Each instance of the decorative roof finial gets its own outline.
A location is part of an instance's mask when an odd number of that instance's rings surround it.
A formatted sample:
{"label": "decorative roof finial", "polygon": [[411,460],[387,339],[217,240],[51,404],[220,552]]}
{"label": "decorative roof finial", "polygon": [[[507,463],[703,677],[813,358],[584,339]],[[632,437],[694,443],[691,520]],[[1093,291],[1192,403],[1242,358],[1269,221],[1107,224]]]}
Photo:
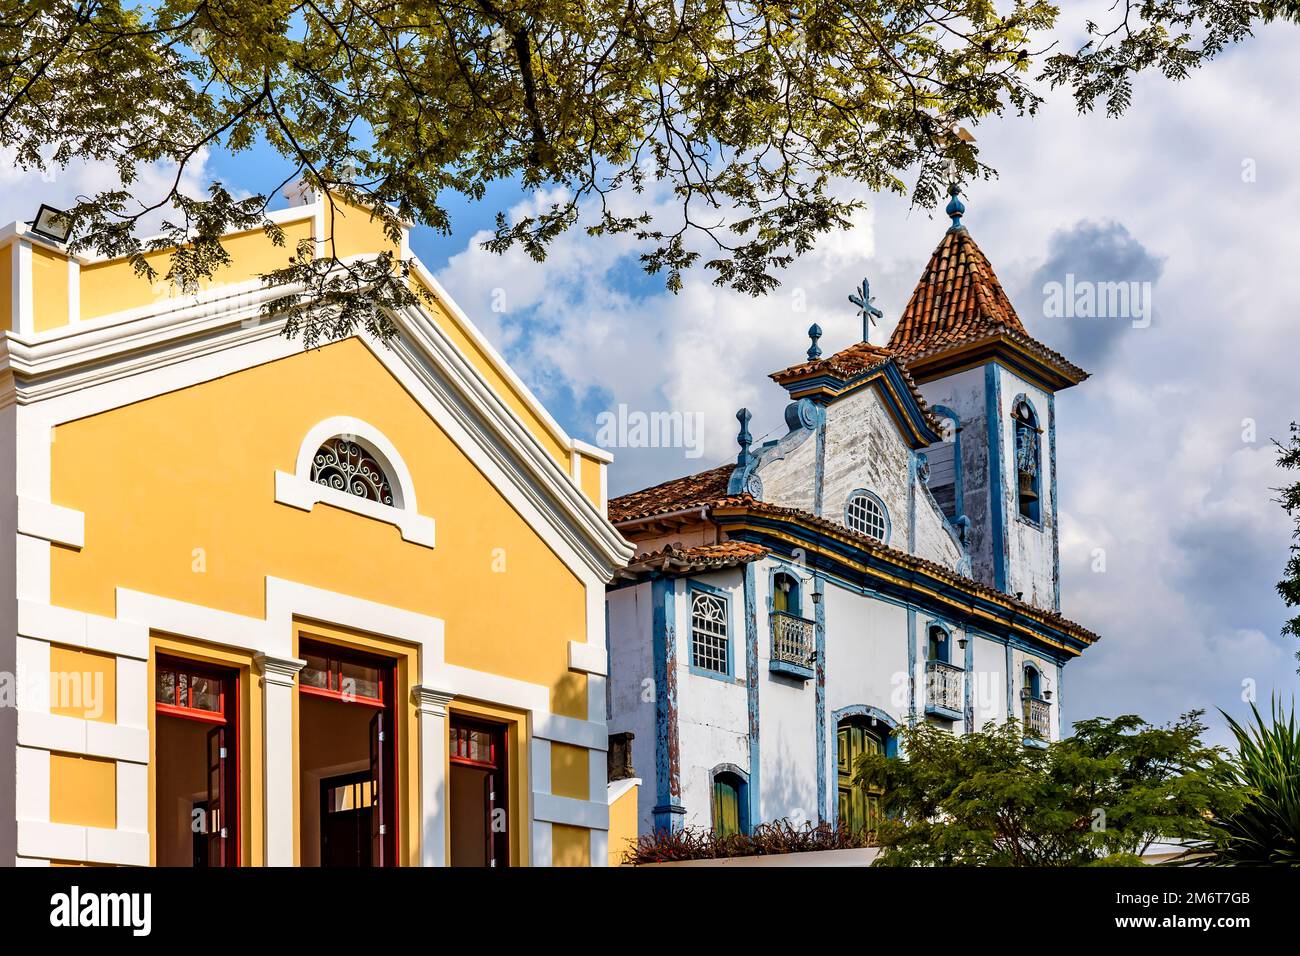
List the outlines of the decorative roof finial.
{"label": "decorative roof finial", "polygon": [[807,357],[808,361],[814,361],[821,357],[822,352],[819,346],[818,341],[822,335],[822,329],[818,324],[814,323],[809,328],[807,333],[810,339],[811,344],[807,352]]}
{"label": "decorative roof finial", "polygon": [[951,198],[946,207],[946,212],[953,221],[949,231],[955,231],[964,228],[961,218],[965,211],[965,206],[958,197],[960,192],[958,184],[954,181],[950,185],[948,191]]}
{"label": "decorative roof finial", "polygon": [[863,334],[862,339],[864,343],[869,342],[869,325],[876,324],[876,318],[883,317],[883,312],[874,306],[874,297],[871,296],[868,279],[864,277],[860,288],[848,297],[849,301],[857,307],[863,321]]}
{"label": "decorative roof finial", "polygon": [[737,439],[740,449],[737,459],[737,464],[743,467],[748,465],[750,461],[750,455],[749,448],[753,441],[748,426],[752,416],[748,408],[741,408],[735,415],[740,424],[740,430]]}

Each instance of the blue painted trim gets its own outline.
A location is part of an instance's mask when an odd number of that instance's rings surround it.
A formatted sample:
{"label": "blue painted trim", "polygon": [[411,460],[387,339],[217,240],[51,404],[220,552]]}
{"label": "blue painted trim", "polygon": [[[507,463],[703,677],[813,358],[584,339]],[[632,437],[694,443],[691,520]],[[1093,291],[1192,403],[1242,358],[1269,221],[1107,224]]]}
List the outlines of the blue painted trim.
{"label": "blue painted trim", "polygon": [[926,649],[926,661],[933,660],[929,656],[929,641],[930,631],[935,628],[942,630],[946,636],[944,643],[945,656],[940,661],[944,663],[951,663],[952,649],[954,639],[952,626],[942,619],[936,618],[930,618],[925,622],[924,633]]}
{"label": "blue painted trim", "polygon": [[744,565],[743,588],[746,622],[746,687],[747,723],[749,751],[748,819],[756,823],[762,820],[761,811],[760,771],[761,763],[760,734],[760,703],[759,696],[760,684],[758,671],[759,649],[759,629],[757,625],[756,602],[756,574],[753,562]]}
{"label": "blue painted trim", "polygon": [[655,690],[655,791],[657,804],[652,810],[655,830],[677,832],[682,828],[685,810],[680,803],[680,793],[676,685],[676,636],[675,631],[676,609],[676,583],[673,579],[656,578],[651,581],[652,603],[652,656]]}
{"label": "blue painted trim", "polygon": [[1060,608],[1061,584],[1059,538],[1059,523],[1057,503],[1057,474],[1055,396],[1049,393],[1048,402],[1048,426],[1052,535],[1054,608],[1059,614]]}
{"label": "blue painted trim", "polygon": [[852,717],[863,717],[874,718],[886,726],[886,756],[892,758],[897,757],[897,738],[894,733],[901,725],[885,711],[877,707],[870,705],[855,704],[839,708],[832,712],[832,727],[838,730],[838,726],[844,719]]}
{"label": "blue painted trim", "polygon": [[780,674],[805,681],[815,678],[815,669],[773,658],[769,660],[769,672]]}
{"label": "blue painted trim", "polygon": [[[871,569],[878,566],[894,578],[902,577],[919,585],[964,607],[982,610],[1007,624],[1014,622],[1081,654],[1089,645],[1045,621],[1026,618],[1016,611],[1009,611],[967,588],[933,576],[920,569],[904,568],[883,558],[805,528],[793,527],[782,518],[756,514],[750,514],[732,524],[726,516],[715,516],[715,520],[735,539],[762,544],[776,553],[787,553],[805,543],[828,553],[818,556],[820,571],[841,586],[873,595],[902,607],[915,607],[959,621],[966,627],[979,622],[972,616],[962,615],[951,606],[929,601],[925,596],[910,590],[903,591],[894,583],[880,578],[880,588],[864,586],[864,572],[858,568],[839,568],[835,563],[837,555],[867,565],[865,580],[872,581]],[[1055,659],[1061,650],[1048,644],[1035,644],[1016,635],[997,634],[992,638],[1001,642],[1009,639],[1034,652]],[[793,544],[788,537],[793,535],[796,539]]]}
{"label": "blue painted trim", "polygon": [[769,614],[775,613],[774,598],[777,588],[775,580],[777,576],[782,575],[793,580],[795,587],[792,591],[796,601],[795,608],[786,612],[802,618],[805,604],[803,596],[803,590],[804,576],[793,570],[792,566],[776,562],[770,562],[768,566],[768,595],[766,603]]}
{"label": "blue painted trim", "polygon": [[[848,521],[848,507],[853,498],[859,495],[863,495],[873,500],[879,508],[884,518],[885,528],[885,534],[881,543],[888,545],[892,536],[892,520],[888,509],[881,498],[873,492],[865,488],[857,488],[850,492],[845,500],[842,519],[846,527],[852,528]],[[912,463],[914,467],[914,457]]]}
{"label": "blue painted trim", "polygon": [[974,705],[973,692],[974,670],[974,652],[975,636],[969,628],[965,631],[966,645],[964,656],[964,666],[965,672],[963,708],[964,714],[965,732],[972,732],[974,728]]}
{"label": "blue painted trim", "polygon": [[916,519],[916,491],[918,480],[918,452],[913,451],[909,454],[908,463],[908,490],[907,499],[908,521],[908,530],[907,553],[915,555]]}
{"label": "blue painted trim", "polygon": [[819,821],[832,819],[828,806],[826,699],[826,653],[825,582],[820,573],[816,573],[813,582],[814,594],[823,595],[820,600],[815,601],[815,662],[814,725],[816,731],[817,799]]}
{"label": "blue painted trim", "polygon": [[1014,710],[1015,688],[1013,661],[1013,652],[1010,643],[1005,643],[1005,650],[1006,686],[1007,719],[1011,720],[1015,718]]}
{"label": "blue painted trim", "polygon": [[741,832],[748,834],[752,832],[753,819],[750,815],[750,794],[752,790],[749,775],[741,768],[731,763],[722,763],[709,770],[710,814],[710,825],[716,817],[714,786],[719,775],[726,774],[734,776],[738,783],[738,809],[740,816],[739,823]]}
{"label": "blue painted trim", "polygon": [[1001,413],[1000,382],[996,363],[987,363],[985,369],[986,425],[988,431],[990,514],[992,529],[992,552],[994,575],[994,587],[1007,593],[1007,582],[1006,571],[1008,542],[1007,537],[1006,502],[1002,491],[1003,471],[1001,442],[1003,422]]}
{"label": "blue painted trim", "polygon": [[[906,421],[915,434],[899,430],[905,442],[914,450],[939,440],[940,436],[933,429],[913,396],[912,389],[895,363],[888,362],[856,376],[845,379],[831,374],[824,374],[782,385],[794,397],[811,397],[811,393],[824,388],[834,394],[817,395],[816,400],[828,404],[842,399],[864,387],[874,385],[882,403],[890,414],[897,429],[899,421]],[[881,378],[888,379],[891,388],[885,388]]]}
{"label": "blue painted trim", "polygon": [[965,516],[964,493],[962,475],[961,442],[961,424],[959,416],[947,406],[939,405],[933,405],[930,410],[936,415],[947,418],[953,422],[954,426],[953,435],[954,453],[953,457],[954,465],[955,511],[957,517]]}
{"label": "blue painted trim", "polygon": [[[1042,486],[1043,465],[1042,460],[1042,442],[1040,438],[1038,449],[1038,460],[1035,471],[1034,480],[1035,491],[1038,495],[1037,504],[1037,518],[1023,514],[1021,507],[1018,479],[1015,485],[1016,520],[1040,531],[1043,529]],[[1011,405],[1012,435],[1014,441],[1018,439],[1017,423],[1021,420],[1016,412],[1022,403],[1029,409],[1032,426],[1041,433],[1041,418],[1034,404],[1026,393],[1020,392],[1013,398]],[[1019,455],[1018,448],[1013,447],[1012,462],[1017,464],[1013,472],[1018,475],[1018,463]]]}
{"label": "blue painted trim", "polygon": [[907,606],[907,625],[908,637],[907,648],[908,670],[908,704],[907,713],[909,725],[914,725],[917,714],[916,704],[917,686],[916,609],[912,606]]}
{"label": "blue painted trim", "polygon": [[824,478],[826,443],[826,415],[824,407],[820,407],[815,439],[816,443],[815,448],[814,483],[813,495],[814,505],[813,511],[816,516],[821,517],[823,513],[824,501]]}
{"label": "blue painted trim", "polygon": [[1056,703],[1058,727],[1058,737],[1062,738],[1066,736],[1066,724],[1064,708],[1063,685],[1063,677],[1064,665],[1058,661],[1056,664],[1057,675],[1056,676]]}
{"label": "blue painted trim", "polygon": [[[733,604],[729,591],[692,579],[687,579],[687,612],[689,672],[694,675],[720,680],[734,684],[735,668],[735,635]],[[694,662],[693,631],[693,617],[694,599],[697,592],[717,597],[723,601],[726,609],[727,646],[727,670],[723,672],[697,667]]]}

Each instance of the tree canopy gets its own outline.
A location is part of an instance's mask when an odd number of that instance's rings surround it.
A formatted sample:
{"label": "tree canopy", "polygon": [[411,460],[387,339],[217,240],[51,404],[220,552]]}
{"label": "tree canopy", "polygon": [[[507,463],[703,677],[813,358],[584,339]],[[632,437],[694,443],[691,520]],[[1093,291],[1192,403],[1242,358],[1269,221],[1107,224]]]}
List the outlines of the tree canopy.
{"label": "tree canopy", "polygon": [[1153,726],[1134,715],[1078,721],[1073,736],[1038,747],[1025,745],[1022,726],[1013,720],[959,736],[926,721],[900,731],[903,760],[865,753],[857,763],[855,783],[881,789],[883,817],[876,830],[883,865],[937,865],[1068,866],[1133,863],[1157,841],[1176,840],[1199,844],[1207,838],[1210,821],[1240,807],[1242,794],[1232,786],[1232,772],[1224,751],[1204,744],[1201,712],[1190,712],[1168,726]]}
{"label": "tree canopy", "polygon": [[[133,258],[138,273],[155,278],[144,252],[175,247],[164,278],[187,289],[228,261],[220,235],[259,227],[285,241],[265,213],[283,182],[260,182],[251,196],[215,182],[205,196],[182,193],[183,174],[208,151],[242,152],[260,145],[282,158],[284,182],[299,178],[327,196],[373,206],[392,236],[404,220],[449,230],[449,196],[480,200],[491,183],[505,180],[545,198],[539,212],[512,220],[499,213],[490,249],[521,248],[538,259],[565,229],[634,237],[645,269],[677,290],[685,269],[701,265],[720,283],[756,295],[772,289],[780,270],[827,232],[846,227],[857,204],[844,184],[904,194],[930,208],[947,182],[993,174],[960,126],[1002,113],[1033,114],[1048,87],[1067,87],[1080,109],[1121,113],[1130,105],[1134,76],[1151,69],[1178,80],[1268,19],[1297,18],[1297,0],[1118,0],[1108,23],[1079,24],[1083,45],[1067,50],[1046,40],[1061,13],[1045,1],[821,0],[817,3],[691,0],[0,0],[0,143],[23,169],[44,170],[83,160],[113,165],[123,185],[79,198],[69,212],[75,249]],[[269,281],[300,284],[309,294],[278,299],[272,308],[300,312],[311,336],[322,317],[309,303],[325,298],[341,310],[327,335],[344,334],[361,321],[390,332],[372,306],[408,296],[403,264],[393,254],[368,263],[340,263],[329,245],[320,258],[305,244]],[[145,196],[139,174],[158,163],[175,174],[169,191]],[[142,244],[137,223],[162,214],[162,233]],[[649,201],[652,182],[670,195],[666,210]]]}

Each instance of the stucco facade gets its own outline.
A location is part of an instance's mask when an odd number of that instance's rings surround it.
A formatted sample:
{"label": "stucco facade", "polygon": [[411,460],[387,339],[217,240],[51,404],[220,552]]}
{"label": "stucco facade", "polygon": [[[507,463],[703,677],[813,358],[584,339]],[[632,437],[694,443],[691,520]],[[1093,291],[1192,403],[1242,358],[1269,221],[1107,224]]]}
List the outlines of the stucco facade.
{"label": "stucco facade", "polygon": [[[413,278],[429,296],[393,317],[401,334],[390,344],[355,336],[306,353],[261,308],[275,294],[256,278],[290,254],[258,232],[227,239],[234,263],[194,296],[149,287],[124,260],[82,259],[18,226],[0,232],[0,257],[10,278],[0,431],[0,501],[0,671],[11,677],[12,705],[0,710],[0,862],[13,864],[311,865],[337,859],[372,865],[606,865],[611,855],[607,780],[605,584],[632,552],[604,518],[606,454],[566,435],[417,261]],[[328,220],[343,256],[375,255],[389,243],[364,209],[326,217],[326,198],[312,197],[274,216],[290,236],[325,242]]]}

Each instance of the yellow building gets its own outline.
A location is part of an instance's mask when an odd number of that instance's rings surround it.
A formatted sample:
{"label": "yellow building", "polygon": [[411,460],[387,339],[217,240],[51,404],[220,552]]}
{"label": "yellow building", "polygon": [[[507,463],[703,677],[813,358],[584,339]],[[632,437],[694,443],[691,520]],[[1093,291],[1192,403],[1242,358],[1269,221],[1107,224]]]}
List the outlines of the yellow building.
{"label": "yellow building", "polygon": [[605,519],[607,454],[568,437],[421,265],[414,271],[436,302],[393,315],[402,334],[389,346],[354,337],[307,352],[261,312],[271,295],[257,276],[283,264],[300,239],[333,239],[341,257],[374,255],[388,244],[378,224],[363,210],[337,210],[311,194],[274,217],[287,236],[277,248],[258,230],[227,238],[232,264],[194,295],[138,280],[125,260],[75,257],[20,224],[0,230],[0,303],[6,325],[0,417],[0,620],[0,770],[0,862],[24,864],[243,865],[604,865],[627,835],[609,833],[605,708],[605,584],[632,550]]}

